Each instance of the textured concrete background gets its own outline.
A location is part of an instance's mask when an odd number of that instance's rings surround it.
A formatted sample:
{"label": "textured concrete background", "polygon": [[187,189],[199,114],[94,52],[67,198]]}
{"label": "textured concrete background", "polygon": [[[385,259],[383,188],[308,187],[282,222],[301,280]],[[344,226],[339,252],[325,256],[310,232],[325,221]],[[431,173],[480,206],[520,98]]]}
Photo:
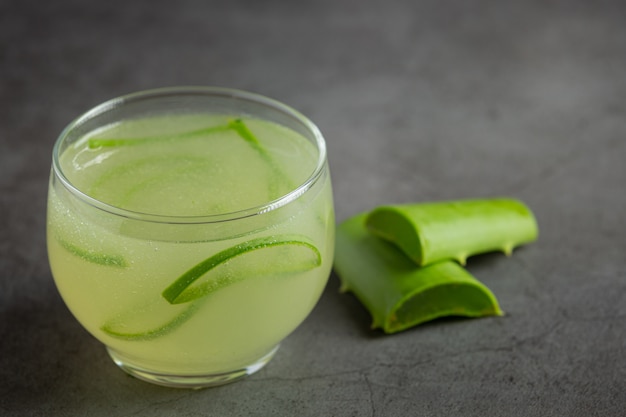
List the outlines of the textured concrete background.
{"label": "textured concrete background", "polygon": [[[280,1],[169,1],[0,0],[0,416],[625,416],[626,410],[626,3],[619,1],[378,1],[374,0]],[[196,392],[155,387],[128,377],[112,364],[102,347],[75,322],[57,294],[48,268],[45,245],[45,201],[52,143],[72,118],[104,100],[137,90],[173,85],[214,85],[251,90],[288,103],[314,119],[327,138],[339,221],[378,204],[505,195],[522,199],[534,209],[540,223],[541,239],[508,258],[494,254],[470,259],[469,269],[495,292],[507,316],[500,318],[440,321],[391,336],[368,330],[369,315],[352,296],[338,294],[338,281],[333,275],[319,304],[307,321],[287,339],[269,367],[237,384]]]}

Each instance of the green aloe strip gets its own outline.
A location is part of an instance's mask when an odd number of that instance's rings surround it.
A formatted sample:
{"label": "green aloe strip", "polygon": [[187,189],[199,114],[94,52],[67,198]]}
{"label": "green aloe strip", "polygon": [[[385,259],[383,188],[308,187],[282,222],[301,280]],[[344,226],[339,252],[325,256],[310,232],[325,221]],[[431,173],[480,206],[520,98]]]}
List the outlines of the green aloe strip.
{"label": "green aloe strip", "polygon": [[282,183],[284,188],[290,190],[295,189],[294,185],[275,162],[272,157],[260,143],[260,142],[256,136],[243,121],[242,119],[234,119],[229,121],[228,126],[232,129],[255,149],[266,163],[272,172],[272,176],[276,182],[270,181],[269,187],[270,195],[278,195],[278,182]]}
{"label": "green aloe strip", "polygon": [[387,206],[376,208],[367,216],[366,223],[368,230],[377,236],[395,244],[419,265],[423,266],[444,260],[453,259],[464,265],[468,256],[493,251],[502,251],[509,256],[515,246],[534,241],[538,234],[537,224],[533,215],[529,208],[516,199],[492,199],[468,200]]}
{"label": "green aloe strip", "polygon": [[[305,238],[300,236],[286,236],[274,237],[270,236],[247,241],[219,252],[198,263],[169,285],[162,293],[164,300],[156,301],[149,306],[140,306],[108,321],[101,327],[102,331],[115,338],[131,341],[149,340],[166,335],[181,326],[195,313],[210,294],[222,288],[253,277],[241,274],[233,276],[229,274],[220,274],[218,266],[253,252],[284,247],[290,250],[292,254],[283,254],[283,262],[273,262],[266,272],[253,265],[256,276],[270,275],[277,276],[286,272],[303,271],[315,268],[321,265],[321,255],[318,249]],[[146,319],[159,322],[149,329],[135,327],[132,322],[145,323]],[[171,312],[163,307],[165,302],[172,308]],[[178,305],[188,303],[188,306],[181,307]],[[300,250],[295,258],[296,248]],[[192,284],[202,281],[198,286]]]}
{"label": "green aloe strip", "polygon": [[334,267],[341,281],[341,290],[352,292],[369,311],[373,319],[372,328],[380,328],[387,333],[395,333],[416,325],[441,317],[454,316],[477,317],[503,314],[496,299],[490,290],[454,261],[439,262],[427,267],[420,268],[393,245],[368,233],[365,225],[366,213],[348,219],[337,227],[336,249]]}
{"label": "green aloe strip", "polygon": [[[268,165],[276,182],[281,182],[285,188],[291,190],[295,186],[288,180],[288,176],[278,167],[271,156],[261,144],[259,140],[242,119],[238,118],[228,120],[227,124],[206,127],[204,128],[165,135],[156,135],[143,137],[123,138],[92,138],[88,140],[88,147],[91,149],[106,147],[131,146],[152,143],[155,141],[165,141],[196,138],[226,131],[233,131],[258,152],[261,157]],[[271,195],[278,195],[278,185],[270,180],[269,189]],[[120,175],[125,171],[118,169],[113,172],[108,174],[104,179],[112,175]]]}
{"label": "green aloe strip", "polygon": [[220,125],[169,135],[159,135],[143,137],[125,138],[93,138],[88,140],[88,147],[92,149],[103,147],[129,146],[143,144],[155,141],[164,141],[176,139],[195,138],[216,133],[225,131],[231,129],[231,125]]}
{"label": "green aloe strip", "polygon": [[[196,311],[202,306],[202,300],[198,301],[187,305],[175,312],[168,312],[169,316],[163,317],[163,309],[159,302],[156,302],[151,305],[127,311],[125,313],[110,320],[101,326],[101,330],[110,336],[118,339],[130,341],[142,341],[151,340],[165,335],[178,328],[191,318]],[[152,318],[151,322],[157,322],[153,327],[146,329],[145,320],[146,316]],[[141,324],[135,325],[135,320]]]}
{"label": "green aloe strip", "polygon": [[[201,285],[193,287],[192,284],[216,267],[234,258],[253,251],[287,245],[301,247],[307,249],[309,253],[309,259],[299,260],[300,264],[294,260],[286,265],[291,270],[309,269],[321,265],[321,255],[318,249],[302,237],[284,235],[277,237],[273,236],[259,238],[244,242],[215,254],[196,265],[183,274],[163,291],[162,296],[171,304],[179,304],[189,302],[205,296],[225,286],[243,280],[247,276],[223,277],[218,276],[214,279],[207,281]],[[277,274],[282,272],[274,269],[276,263],[272,263],[272,273]]]}
{"label": "green aloe strip", "polygon": [[57,236],[57,242],[65,249],[72,254],[88,262],[100,265],[118,267],[122,268],[127,266],[127,262],[123,256],[115,254],[107,254],[91,250],[87,250],[70,243]]}

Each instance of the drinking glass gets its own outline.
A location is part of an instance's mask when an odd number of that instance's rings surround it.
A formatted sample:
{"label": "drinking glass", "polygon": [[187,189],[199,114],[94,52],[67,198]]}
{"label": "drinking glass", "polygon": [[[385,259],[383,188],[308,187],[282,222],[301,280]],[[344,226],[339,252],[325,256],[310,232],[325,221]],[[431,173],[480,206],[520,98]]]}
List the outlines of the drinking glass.
{"label": "drinking glass", "polygon": [[323,135],[309,119],[283,103],[249,92],[211,87],[179,87],[145,91],[110,100],[81,115],[64,129],[54,146],[48,199],[47,238],[50,266],[57,288],[68,308],[87,331],[104,344],[111,358],[121,369],[140,379],[165,386],[199,388],[227,383],[261,369],[273,356],[282,340],[298,327],[315,306],[326,284],[333,260],[334,218],[331,184]]}

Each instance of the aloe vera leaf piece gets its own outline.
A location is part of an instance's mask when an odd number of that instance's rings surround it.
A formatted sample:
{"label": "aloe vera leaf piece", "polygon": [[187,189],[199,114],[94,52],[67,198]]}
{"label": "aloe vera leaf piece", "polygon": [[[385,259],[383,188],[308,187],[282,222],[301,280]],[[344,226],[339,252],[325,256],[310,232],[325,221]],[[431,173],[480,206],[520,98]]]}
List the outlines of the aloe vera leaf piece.
{"label": "aloe vera leaf piece", "polygon": [[92,149],[103,147],[112,147],[137,145],[155,141],[160,141],[176,139],[193,138],[224,131],[231,129],[230,125],[220,125],[173,134],[167,135],[159,135],[142,137],[128,138],[93,138],[88,140],[88,147]]}
{"label": "aloe vera leaf piece", "polygon": [[423,266],[447,259],[453,259],[464,265],[468,256],[493,251],[501,251],[510,256],[514,247],[536,240],[538,235],[537,223],[531,210],[519,200],[500,198],[492,199],[468,200],[388,206],[379,207],[370,212],[366,220],[366,226],[370,232],[395,244],[419,265]]}
{"label": "aloe vera leaf piece", "polygon": [[[162,177],[166,177],[173,172],[189,169],[188,167],[175,168],[177,164],[197,164],[206,163],[207,159],[199,157],[191,156],[170,154],[166,155],[152,156],[139,159],[128,165],[116,166],[99,176],[95,181],[91,183],[88,190],[88,194],[101,200],[104,196],[102,190],[106,188],[107,181],[115,181],[125,176],[140,177],[142,169],[158,164],[163,166],[156,176],[152,176],[143,181],[144,183],[155,180]],[[143,183],[138,183],[128,190],[117,187],[114,194],[121,196],[117,204],[124,204],[127,200],[134,192],[133,188],[141,188]]]}
{"label": "aloe vera leaf piece", "polygon": [[[143,319],[146,315],[157,316],[162,313],[163,306],[150,306],[145,308],[129,310],[123,316],[119,316],[104,323],[100,328],[103,332],[112,337],[123,340],[132,341],[140,341],[151,340],[168,334],[177,329],[192,317],[202,304],[202,299],[184,306],[183,311],[177,311],[171,315],[171,317],[165,319],[163,323],[157,325],[146,330],[135,330],[132,321],[134,318]],[[154,307],[153,311],[150,307]]]}
{"label": "aloe vera leaf piece", "polygon": [[82,248],[66,241],[57,236],[56,240],[66,250],[76,256],[81,258],[86,261],[92,263],[107,266],[120,267],[122,268],[128,265],[124,257],[120,255],[103,253],[85,249]]}
{"label": "aloe vera leaf piece", "polygon": [[269,186],[269,191],[271,195],[278,195],[279,193],[277,186],[277,182],[280,182],[286,189],[291,190],[295,188],[294,184],[289,180],[289,176],[285,174],[281,168],[276,163],[273,158],[261,144],[260,140],[256,136],[242,119],[237,118],[229,121],[228,126],[232,129],[242,138],[249,143],[252,148],[256,150],[268,166],[270,168],[274,181],[270,181]]}
{"label": "aloe vera leaf piece", "polygon": [[171,304],[186,303],[207,295],[223,287],[247,278],[247,276],[241,276],[231,277],[218,275],[213,279],[207,281],[202,285],[191,287],[192,284],[217,266],[237,257],[241,256],[252,251],[285,245],[299,246],[308,249],[311,259],[305,260],[302,265],[294,264],[289,267],[294,268],[308,269],[321,265],[321,255],[318,249],[304,238],[299,236],[270,236],[247,241],[217,253],[198,263],[183,274],[171,284],[162,292],[162,296]]}
{"label": "aloe vera leaf piece", "polygon": [[[258,275],[275,274],[311,269],[321,265],[321,255],[318,249],[301,236],[282,236],[280,237],[268,237],[251,240],[227,249],[212,256],[196,265],[171,284],[162,294],[172,311],[165,309],[163,305],[158,301],[147,306],[140,306],[109,320],[101,326],[101,330],[110,336],[119,339],[131,341],[140,341],[151,340],[168,334],[180,327],[204,304],[210,294],[221,288],[252,277],[248,276],[235,276],[221,275],[216,272],[215,276],[198,286],[189,287],[196,281],[218,266],[239,256],[247,254],[253,251],[284,246],[295,246],[306,250],[306,259],[287,259],[282,267],[287,269],[263,271],[252,266]],[[133,320],[142,322],[147,318],[155,323],[162,319],[162,323],[151,326],[144,330],[137,330]]]}
{"label": "aloe vera leaf piece", "polygon": [[[174,134],[129,138],[92,138],[88,140],[88,147],[92,149],[104,147],[133,146],[148,143],[155,141],[163,141],[177,139],[194,138],[215,133],[231,130],[236,133],[256,150],[269,166],[276,181],[280,181],[289,189],[295,188],[288,178],[276,164],[271,156],[261,144],[259,140],[242,119],[237,118],[229,120],[227,124],[208,127]],[[275,182],[270,182],[270,193],[277,194]]]}
{"label": "aloe vera leaf piece", "polygon": [[334,268],[341,281],[341,290],[352,292],[368,310],[372,317],[372,328],[381,328],[386,333],[395,333],[437,318],[448,316],[478,317],[503,314],[495,297],[491,291],[456,262],[452,261],[444,261],[425,267],[418,267],[395,246],[369,233],[365,226],[366,212],[345,221],[338,226],[337,231]]}
{"label": "aloe vera leaf piece", "polygon": [[243,120],[238,118],[236,119],[229,120],[228,127],[232,129],[236,132],[245,140],[260,150],[264,149],[260,146],[260,142],[257,138],[243,121]]}

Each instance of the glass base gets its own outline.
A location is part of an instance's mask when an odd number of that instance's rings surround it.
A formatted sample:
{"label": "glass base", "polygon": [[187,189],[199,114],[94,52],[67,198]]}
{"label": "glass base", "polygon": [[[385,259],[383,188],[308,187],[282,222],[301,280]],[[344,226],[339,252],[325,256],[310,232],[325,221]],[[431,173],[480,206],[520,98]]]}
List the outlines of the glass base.
{"label": "glass base", "polygon": [[279,348],[278,344],[268,353],[250,365],[231,371],[210,374],[174,375],[165,373],[161,373],[135,366],[113,349],[107,347],[107,351],[115,363],[124,371],[132,376],[144,381],[163,386],[177,388],[199,389],[223,385],[230,383],[256,372],[263,368],[272,358]]}

